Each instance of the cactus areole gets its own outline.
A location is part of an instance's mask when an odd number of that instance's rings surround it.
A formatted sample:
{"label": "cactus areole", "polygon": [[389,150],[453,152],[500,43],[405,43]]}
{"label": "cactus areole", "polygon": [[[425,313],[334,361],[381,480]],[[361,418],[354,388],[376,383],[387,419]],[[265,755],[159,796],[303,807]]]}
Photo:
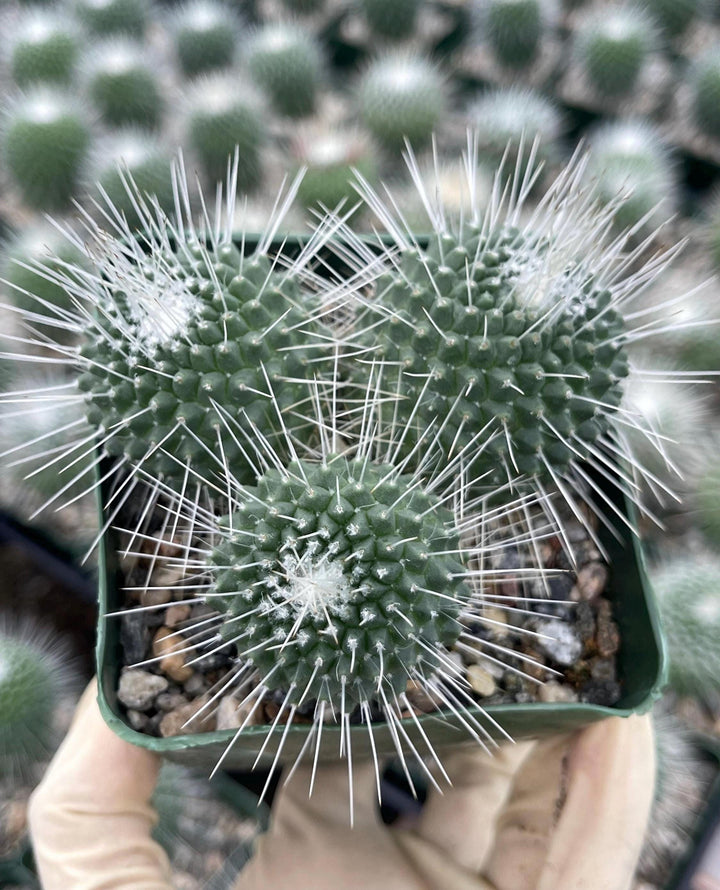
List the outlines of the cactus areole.
{"label": "cactus areole", "polygon": [[399,368],[398,390],[404,396],[405,418],[412,428],[406,437],[407,450],[415,446],[419,435],[433,423],[441,423],[440,441],[447,455],[473,443],[484,429],[492,437],[474,458],[474,474],[482,484],[499,484],[519,475],[549,479],[563,472],[573,459],[584,460],[597,440],[607,432],[615,408],[619,405],[629,365],[622,341],[623,321],[608,290],[595,287],[591,274],[569,262],[559,271],[545,253],[548,245],[528,243],[527,236],[508,225],[493,233],[468,224],[462,238],[448,233],[433,236],[426,251],[410,246],[401,252],[398,270],[388,271],[377,282],[378,306],[386,321],[370,331],[377,359]]}
{"label": "cactus areole", "polygon": [[336,705],[365,702],[383,695],[404,692],[410,671],[426,665],[432,673],[435,646],[453,644],[463,629],[458,618],[462,602],[470,597],[451,512],[440,505],[438,498],[419,489],[414,479],[397,473],[391,466],[333,456],[323,464],[297,460],[285,471],[267,470],[240,509],[223,520],[223,539],[210,556],[213,591],[207,601],[226,616],[220,634],[253,662],[264,678],[272,675],[271,687],[288,690],[289,702],[299,705],[304,701],[324,700]]}

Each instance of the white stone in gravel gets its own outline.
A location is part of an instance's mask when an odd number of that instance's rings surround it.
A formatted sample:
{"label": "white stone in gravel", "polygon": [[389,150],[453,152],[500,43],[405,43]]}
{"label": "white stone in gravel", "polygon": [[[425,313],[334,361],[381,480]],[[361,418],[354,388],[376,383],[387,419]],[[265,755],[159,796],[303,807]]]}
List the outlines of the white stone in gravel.
{"label": "white stone in gravel", "polygon": [[581,655],[584,646],[575,631],[570,625],[558,620],[537,621],[536,631],[544,636],[537,639],[536,645],[540,646],[553,660],[559,664],[567,666],[573,665]]}
{"label": "white stone in gravel", "polygon": [[217,730],[235,729],[242,725],[243,717],[238,708],[239,702],[233,695],[227,695],[222,697],[217,708],[216,715],[216,726]]}
{"label": "white stone in gravel", "polygon": [[157,695],[168,688],[168,680],[164,677],[138,669],[126,669],[121,674],[118,691],[118,698],[126,707],[141,711],[149,709],[152,705]]}
{"label": "white stone in gravel", "polygon": [[538,699],[543,703],[578,702],[578,694],[571,688],[554,681],[548,681],[539,688],[538,695]]}
{"label": "white stone in gravel", "polygon": [[496,690],[496,685],[495,680],[490,673],[478,664],[474,664],[467,668],[467,679],[472,689],[480,696],[485,697],[492,695]]}

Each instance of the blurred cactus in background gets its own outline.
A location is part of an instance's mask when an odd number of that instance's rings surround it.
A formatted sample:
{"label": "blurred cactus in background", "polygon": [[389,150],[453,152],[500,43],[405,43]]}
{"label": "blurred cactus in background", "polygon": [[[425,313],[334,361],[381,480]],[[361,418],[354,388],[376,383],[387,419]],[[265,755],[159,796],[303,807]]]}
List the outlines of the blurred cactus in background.
{"label": "blurred cactus in background", "polygon": [[87,91],[103,122],[111,127],[134,125],[151,130],[159,128],[163,111],[164,102],[155,72],[148,61],[146,51],[142,45],[123,40],[114,39],[96,45],[84,62]]}
{"label": "blurred cactus in background", "polygon": [[26,10],[18,22],[16,30],[9,35],[8,48],[12,78],[19,87],[26,88],[32,84],[45,83],[67,86],[73,79],[80,48],[80,37],[74,25],[53,8],[39,9]]}
{"label": "blurred cactus in background", "polygon": [[191,78],[205,72],[230,67],[235,59],[241,29],[239,20],[230,6],[215,0],[189,0],[173,11],[172,30],[176,55],[182,72],[186,77]]}
{"label": "blurred cactus in background", "polygon": [[266,93],[275,111],[280,114],[293,118],[305,117],[315,110],[318,92],[322,81],[323,63],[319,45],[296,25],[284,23],[266,25],[249,37],[245,50],[248,68],[259,87]]}

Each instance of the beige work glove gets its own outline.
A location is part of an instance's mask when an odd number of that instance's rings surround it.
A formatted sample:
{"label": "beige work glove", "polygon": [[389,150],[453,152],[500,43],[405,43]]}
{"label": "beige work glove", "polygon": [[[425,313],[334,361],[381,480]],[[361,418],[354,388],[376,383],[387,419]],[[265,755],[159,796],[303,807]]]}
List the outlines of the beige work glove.
{"label": "beige work glove", "polygon": [[[350,827],[346,764],[320,766],[312,798],[308,799],[309,769],[298,769],[276,799],[271,829],[259,841],[255,856],[238,877],[235,890],[499,890],[625,890],[629,887],[645,829],[653,792],[654,748],[649,717],[612,718],[582,731],[537,742],[503,746],[492,758],[469,747],[449,755],[444,762],[454,784],[441,795],[433,793],[413,829],[386,829],[378,816],[373,765],[354,764],[354,828]],[[30,824],[43,890],[168,890],[172,887],[167,857],[150,836],[154,816],[149,805],[159,767],[159,757],[118,739],[105,725],[96,706],[94,683],[85,693],[68,736],[31,801]]]}

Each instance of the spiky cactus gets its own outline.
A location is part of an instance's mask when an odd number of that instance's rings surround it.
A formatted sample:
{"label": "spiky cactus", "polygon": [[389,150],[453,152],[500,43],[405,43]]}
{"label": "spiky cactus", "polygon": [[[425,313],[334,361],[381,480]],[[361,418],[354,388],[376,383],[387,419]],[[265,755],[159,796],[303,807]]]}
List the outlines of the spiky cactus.
{"label": "spiky cactus", "polygon": [[588,14],[579,26],[575,36],[575,54],[591,88],[601,97],[614,98],[625,97],[633,92],[643,69],[655,45],[654,23],[643,7],[627,4],[616,6],[600,8]]}
{"label": "spiky cactus", "polygon": [[[209,563],[213,581],[207,601],[224,616],[219,632],[228,643],[247,639],[251,662],[264,677],[272,672],[274,686],[285,689],[289,706],[313,699],[350,709],[375,697],[382,683],[390,696],[404,693],[408,676],[426,662],[428,646],[453,644],[461,632],[460,604],[471,592],[463,580],[464,569],[459,559],[459,540],[450,511],[443,508],[438,498],[412,487],[416,480],[398,473],[393,467],[337,456],[322,464],[301,461],[281,470],[269,469],[223,528],[225,539],[212,552]],[[294,641],[278,655],[275,644]]]}
{"label": "spiky cactus", "polygon": [[496,168],[508,150],[511,156],[517,156],[522,144],[524,157],[529,159],[534,141],[538,139],[537,158],[547,164],[557,162],[559,155],[559,141],[562,125],[561,113],[553,102],[537,92],[520,87],[510,87],[487,91],[469,107],[467,114],[468,120],[477,136],[481,159]]}
{"label": "spiky cactus", "polygon": [[376,164],[372,151],[361,134],[355,131],[338,129],[320,133],[308,132],[297,139],[294,148],[294,155],[299,165],[307,169],[298,189],[298,199],[308,208],[321,206],[332,210],[342,203],[344,213],[359,200],[353,184],[356,180],[355,171],[373,182],[376,177]]}
{"label": "spiky cactus", "polygon": [[717,700],[720,694],[720,562],[715,555],[704,554],[679,558],[658,567],[652,573],[651,580],[658,600],[663,626],[668,644],[671,685],[679,694]]}
{"label": "spiky cactus", "polygon": [[94,35],[105,37],[112,35],[127,35],[137,38],[144,36],[148,20],[148,11],[152,7],[143,0],[74,0],[76,15],[86,29]]}
{"label": "spiky cactus", "polygon": [[[67,264],[82,263],[82,256],[79,249],[53,226],[46,223],[40,223],[24,229],[3,246],[0,264],[0,278],[4,282],[3,288],[12,303],[22,310],[39,315],[47,315],[43,307],[54,306],[66,310],[71,307],[71,298],[67,291],[55,278]],[[47,332],[52,336],[62,336],[62,329],[52,330],[48,327]]]}
{"label": "spiky cactus", "polygon": [[307,116],[315,110],[318,92],[321,86],[323,65],[320,49],[307,32],[292,24],[287,23],[268,24],[256,31],[246,46],[245,55],[249,69],[255,81],[268,96],[275,111],[288,117],[297,118]]}
{"label": "spiky cactus", "polygon": [[706,434],[709,421],[709,408],[706,397],[691,383],[686,383],[676,367],[667,362],[659,367],[647,355],[634,358],[632,371],[628,380],[622,409],[636,421],[627,427],[625,433],[632,459],[647,471],[644,482],[648,498],[664,507],[674,504],[672,493],[687,486],[683,482],[684,476],[697,469],[701,443]]}
{"label": "spiky cactus", "polygon": [[720,138],[720,52],[717,47],[711,47],[694,60],[690,70],[690,84],[692,95],[692,111],[695,122],[700,131],[714,139]]}
{"label": "spiky cactus", "polygon": [[720,543],[720,465],[715,457],[715,448],[712,438],[700,454],[701,469],[695,480],[695,515],[699,525],[709,542],[716,548]]}
{"label": "spiky cactus", "polygon": [[[595,208],[591,183],[578,188],[587,168],[584,162],[566,168],[526,224],[518,228],[522,207],[506,200],[499,180],[488,207],[476,207],[456,222],[432,194],[423,194],[433,227],[427,246],[420,246],[395,213],[372,189],[361,189],[398,257],[388,258],[388,269],[376,280],[376,298],[361,302],[366,333],[357,337],[386,370],[383,390],[400,394],[401,402],[379,409],[384,423],[404,429],[402,453],[411,461],[423,459],[418,436],[432,426],[447,456],[465,452],[469,469],[480,487],[500,485],[521,477],[557,482],[586,474],[581,461],[600,462],[611,472],[617,473],[617,452],[624,453],[624,418],[617,414],[628,370],[627,343],[635,339],[634,325],[626,321],[623,310],[643,293],[644,271],[628,273],[619,256],[624,239],[603,248],[609,215]],[[613,270],[619,261],[624,271],[619,278]]]}
{"label": "spiky cactus", "polygon": [[448,99],[445,79],[435,65],[420,56],[407,53],[391,53],[379,57],[371,63],[364,73],[358,86],[357,97],[361,119],[375,139],[384,147],[392,151],[398,151],[404,148],[406,138],[418,150],[428,144],[434,130],[442,118]]}
{"label": "spiky cactus", "polygon": [[371,31],[377,36],[393,40],[400,40],[411,36],[415,28],[418,13],[422,6],[422,0],[396,0],[391,4],[378,0],[360,0],[364,17]]}
{"label": "spiky cactus", "polygon": [[[160,208],[143,206],[143,199],[134,188],[139,221],[137,234],[110,205],[102,224],[112,220],[117,230],[113,235],[100,226],[88,228],[85,248],[91,271],[85,273],[73,267],[67,270],[67,286],[77,304],[76,329],[85,336],[77,357],[80,390],[86,395],[88,421],[103,434],[105,450],[170,479],[184,476],[187,465],[200,466],[220,447],[241,479],[253,475],[245,456],[245,438],[258,434],[272,442],[276,432],[293,423],[293,412],[303,413],[307,392],[301,381],[318,373],[318,361],[330,350],[331,340],[320,317],[328,311],[303,270],[327,236],[317,232],[312,245],[295,264],[276,263],[268,250],[283,214],[277,214],[256,246],[248,242],[245,256],[232,244],[235,186],[232,182],[226,216],[212,232],[198,233],[185,218],[173,223]],[[179,207],[189,201],[184,174],[179,173]],[[293,191],[279,203],[285,211],[294,197]]]}
{"label": "spiky cactus", "polygon": [[67,666],[67,654],[62,646],[48,631],[29,621],[19,624],[4,617],[0,623],[0,774],[29,778],[34,763],[48,756],[54,741],[53,715],[62,694],[66,694],[72,685],[72,673]]}
{"label": "spiky cactus", "polygon": [[226,175],[229,161],[233,156],[237,146],[237,187],[242,192],[254,190],[262,180],[262,149],[266,140],[265,123],[261,101],[254,91],[240,86],[237,74],[219,74],[198,79],[187,92],[182,113],[187,140],[199,159],[206,177],[212,182],[223,181]]}
{"label": "spiky cactus", "polygon": [[175,49],[180,68],[186,77],[194,77],[201,73],[228,67],[233,63],[239,38],[239,26],[237,18],[229,6],[214,0],[190,0],[174,12],[173,29]]}
{"label": "spiky cactus", "polygon": [[164,106],[164,100],[156,75],[149,62],[146,50],[141,44],[122,39],[114,39],[95,46],[85,61],[87,90],[103,121],[108,125],[114,127],[133,125],[155,130],[160,124]]}
{"label": "spiky cactus", "polygon": [[540,50],[541,42],[547,27],[557,16],[556,0],[484,0],[479,4],[482,29],[489,43],[491,50],[501,65],[514,69],[524,68],[535,60]]}
{"label": "spiky cactus", "polygon": [[645,219],[645,229],[659,219],[666,219],[673,211],[677,186],[674,165],[660,133],[655,127],[642,121],[627,120],[603,124],[591,134],[588,141],[590,154],[589,171],[596,181],[598,199],[605,204],[615,202],[615,223],[620,230],[627,229]]}
{"label": "spiky cactus", "polygon": [[13,79],[18,86],[25,88],[33,84],[45,82],[60,85],[68,85],[73,78],[79,47],[79,42],[75,26],[55,10],[32,9],[24,13],[9,38],[10,69]]}
{"label": "spiky cactus", "polygon": [[91,131],[84,108],[74,96],[43,87],[33,89],[15,99],[7,110],[2,133],[2,150],[7,167],[27,204],[38,209],[61,210],[68,206],[77,188],[82,167],[91,138]]}
{"label": "spiky cactus", "polygon": [[129,129],[120,131],[99,141],[93,148],[85,176],[89,192],[94,199],[111,203],[114,208],[125,217],[129,226],[136,228],[142,224],[137,210],[134,205],[138,194],[148,201],[155,200],[164,211],[170,212],[174,205],[170,154],[158,139],[140,130]]}
{"label": "spiky cactus", "polygon": [[661,29],[664,35],[669,39],[673,39],[682,35],[696,18],[700,10],[700,0],[650,0],[645,4],[648,11]]}
{"label": "spiky cactus", "polygon": [[282,0],[285,7],[291,12],[298,15],[309,15],[320,11],[324,8],[326,0]]}

